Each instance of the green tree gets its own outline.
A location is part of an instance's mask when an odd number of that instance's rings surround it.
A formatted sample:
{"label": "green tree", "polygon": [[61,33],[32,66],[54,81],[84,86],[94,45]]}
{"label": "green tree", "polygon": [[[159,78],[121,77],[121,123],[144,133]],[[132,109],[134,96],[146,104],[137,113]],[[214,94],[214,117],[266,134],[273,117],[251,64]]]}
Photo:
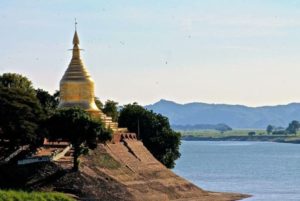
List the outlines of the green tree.
{"label": "green tree", "polygon": [[298,121],[294,120],[290,123],[289,124],[286,130],[289,134],[295,134],[296,136],[298,129],[299,131],[300,126],[300,123]]}
{"label": "green tree", "polygon": [[103,108],[103,104],[98,97],[95,97],[95,104],[96,104],[98,108],[102,110]]}
{"label": "green tree", "polygon": [[59,103],[60,99],[60,91],[58,90],[56,90],[53,95],[53,97],[54,97],[56,102]]}
{"label": "green tree", "polygon": [[50,115],[54,113],[59,103],[59,101],[57,97],[58,96],[54,94],[54,95],[49,94],[48,92],[42,89],[37,89],[36,91],[36,95],[45,113],[45,114]]}
{"label": "green tree", "polygon": [[268,125],[266,129],[267,133],[270,134],[273,132],[274,128],[274,126],[270,125]]}
{"label": "green tree", "polygon": [[118,118],[119,114],[117,106],[119,104],[116,102],[111,100],[107,100],[105,103],[105,104],[102,110],[106,115],[112,117],[112,120],[116,122],[118,121]]}
{"label": "green tree", "polygon": [[175,164],[175,160],[180,157],[179,149],[180,141],[180,133],[176,132],[172,130],[169,123],[168,118],[156,113],[147,110],[138,104],[134,103],[134,104],[125,105],[120,112],[119,121],[119,125],[122,127],[127,127],[131,132],[135,132],[149,150],[154,156],[157,159],[164,164],[167,168],[173,168]]}
{"label": "green tree", "polygon": [[14,73],[5,73],[0,76],[0,126],[2,134],[2,138],[6,138],[9,142],[9,146],[12,148],[17,147],[21,145],[28,144],[35,145],[39,143],[43,137],[39,135],[39,123],[44,117],[44,115],[31,82],[29,79],[22,75]]}
{"label": "green tree", "polygon": [[17,88],[25,94],[28,94],[35,95],[35,91],[30,80],[24,76],[20,74],[12,73],[5,73],[1,75],[0,76],[0,85],[6,88],[10,88],[14,89]]}
{"label": "green tree", "polygon": [[45,126],[48,131],[49,136],[48,136],[50,140],[54,140],[61,139],[65,140],[70,141],[74,149],[74,159],[73,168],[76,172],[79,167],[78,158],[82,152],[83,148],[95,148],[97,145],[97,136],[101,130],[102,126],[99,122],[92,119],[88,113],[83,110],[79,108],[71,108],[59,110],[45,122]]}
{"label": "green tree", "polygon": [[7,87],[0,86],[0,127],[2,131],[2,138],[9,140],[9,144],[10,148],[14,148],[23,145],[28,144],[35,145],[42,140],[43,136],[39,135],[39,125],[40,121],[44,118],[44,114],[40,105],[37,98],[32,93],[32,91],[25,90],[21,88],[16,88],[11,86]]}
{"label": "green tree", "polygon": [[251,132],[248,132],[248,136],[255,136],[256,134],[257,133],[253,131],[249,131]]}
{"label": "green tree", "polygon": [[225,133],[224,132],[232,130],[232,128],[225,124],[217,124],[215,127],[216,130],[220,131],[221,134]]}

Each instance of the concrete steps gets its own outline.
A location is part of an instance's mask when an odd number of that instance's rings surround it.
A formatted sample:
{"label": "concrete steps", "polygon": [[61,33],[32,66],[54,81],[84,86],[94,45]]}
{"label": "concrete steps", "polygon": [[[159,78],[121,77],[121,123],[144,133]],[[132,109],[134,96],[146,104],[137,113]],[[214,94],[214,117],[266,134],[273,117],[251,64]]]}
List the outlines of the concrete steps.
{"label": "concrete steps", "polygon": [[118,128],[116,131],[116,132],[121,133],[128,133],[129,132],[127,128]]}
{"label": "concrete steps", "polygon": [[113,132],[114,132],[118,131],[119,127],[118,129],[118,123],[113,121],[112,118],[101,112],[100,115],[100,117],[106,128],[109,128],[113,130]]}
{"label": "concrete steps", "polygon": [[126,128],[119,128],[119,127],[118,123],[113,121],[112,118],[113,117],[108,116],[101,111],[97,114],[100,115],[100,116],[101,121],[104,123],[105,128],[110,128],[113,132],[113,134],[122,133],[128,133],[128,129]]}

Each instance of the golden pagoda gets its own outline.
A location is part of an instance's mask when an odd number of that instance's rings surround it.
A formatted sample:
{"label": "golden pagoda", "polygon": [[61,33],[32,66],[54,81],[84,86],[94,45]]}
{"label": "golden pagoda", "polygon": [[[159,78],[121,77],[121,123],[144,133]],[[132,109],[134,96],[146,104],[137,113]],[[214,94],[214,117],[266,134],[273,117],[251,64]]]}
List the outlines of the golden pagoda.
{"label": "golden pagoda", "polygon": [[90,113],[92,116],[100,118],[106,127],[112,129],[114,133],[124,133],[128,132],[127,128],[119,128],[117,122],[112,121],[112,118],[106,115],[97,107],[95,103],[94,86],[94,82],[88,72],[80,57],[79,38],[77,33],[76,24],[77,24],[75,21],[75,31],[73,39],[73,43],[72,56],[70,63],[62,78],[60,82],[60,102],[57,108],[62,108],[79,107]]}
{"label": "golden pagoda", "polygon": [[94,86],[94,82],[91,77],[87,71],[83,62],[82,61],[80,56],[79,39],[76,28],[73,39],[72,59],[60,82],[60,102],[58,107],[61,108],[75,107],[76,106],[81,108],[91,113],[97,113],[101,112],[95,103]]}

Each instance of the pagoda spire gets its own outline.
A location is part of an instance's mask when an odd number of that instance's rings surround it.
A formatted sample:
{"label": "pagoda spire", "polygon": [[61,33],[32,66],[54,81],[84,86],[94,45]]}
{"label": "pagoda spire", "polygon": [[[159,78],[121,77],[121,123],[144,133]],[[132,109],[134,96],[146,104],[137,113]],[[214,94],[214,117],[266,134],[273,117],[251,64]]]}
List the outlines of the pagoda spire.
{"label": "pagoda spire", "polygon": [[73,38],[73,54],[72,58],[75,59],[79,59],[80,57],[80,51],[81,49],[79,47],[79,43],[80,43],[77,31],[77,22],[75,17],[75,32]]}
{"label": "pagoda spire", "polygon": [[76,17],[75,19],[75,31],[73,39],[73,45],[76,46],[74,45],[79,45],[80,42],[79,39],[77,32],[77,24],[78,24],[76,20]]}
{"label": "pagoda spire", "polygon": [[96,106],[94,98],[94,82],[91,77],[86,68],[80,56],[79,39],[77,31],[77,23],[75,19],[75,31],[73,39],[72,57],[70,63],[63,76],[60,82],[60,102],[58,107],[61,108],[75,107],[79,107],[87,111],[92,112],[99,113],[100,109]]}
{"label": "pagoda spire", "polygon": [[73,48],[71,49],[72,51],[72,57],[69,65],[64,75],[62,80],[63,82],[69,80],[81,80],[90,79],[90,76],[86,69],[84,64],[81,58],[80,53],[81,50],[79,46],[79,39],[77,31],[77,23],[75,19],[75,30],[73,38]]}
{"label": "pagoda spire", "polygon": [[72,54],[73,52],[72,58],[77,59],[81,58],[80,57],[80,52],[79,43],[79,39],[76,29],[74,34],[73,41],[73,45]]}
{"label": "pagoda spire", "polygon": [[74,35],[73,39],[73,43],[74,47],[75,45],[79,45],[80,42],[79,39],[77,32],[77,31],[76,29]]}

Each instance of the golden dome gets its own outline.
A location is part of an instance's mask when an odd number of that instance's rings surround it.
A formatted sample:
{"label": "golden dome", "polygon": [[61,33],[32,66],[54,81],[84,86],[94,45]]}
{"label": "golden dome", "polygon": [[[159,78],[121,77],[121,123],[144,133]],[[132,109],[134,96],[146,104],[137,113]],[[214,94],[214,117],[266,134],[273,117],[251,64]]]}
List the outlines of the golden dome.
{"label": "golden dome", "polygon": [[60,82],[60,101],[59,108],[70,107],[80,107],[84,110],[94,112],[99,110],[96,105],[94,99],[94,82],[87,71],[80,57],[79,39],[76,29],[75,31],[73,41],[72,58],[69,65],[62,78]]}

